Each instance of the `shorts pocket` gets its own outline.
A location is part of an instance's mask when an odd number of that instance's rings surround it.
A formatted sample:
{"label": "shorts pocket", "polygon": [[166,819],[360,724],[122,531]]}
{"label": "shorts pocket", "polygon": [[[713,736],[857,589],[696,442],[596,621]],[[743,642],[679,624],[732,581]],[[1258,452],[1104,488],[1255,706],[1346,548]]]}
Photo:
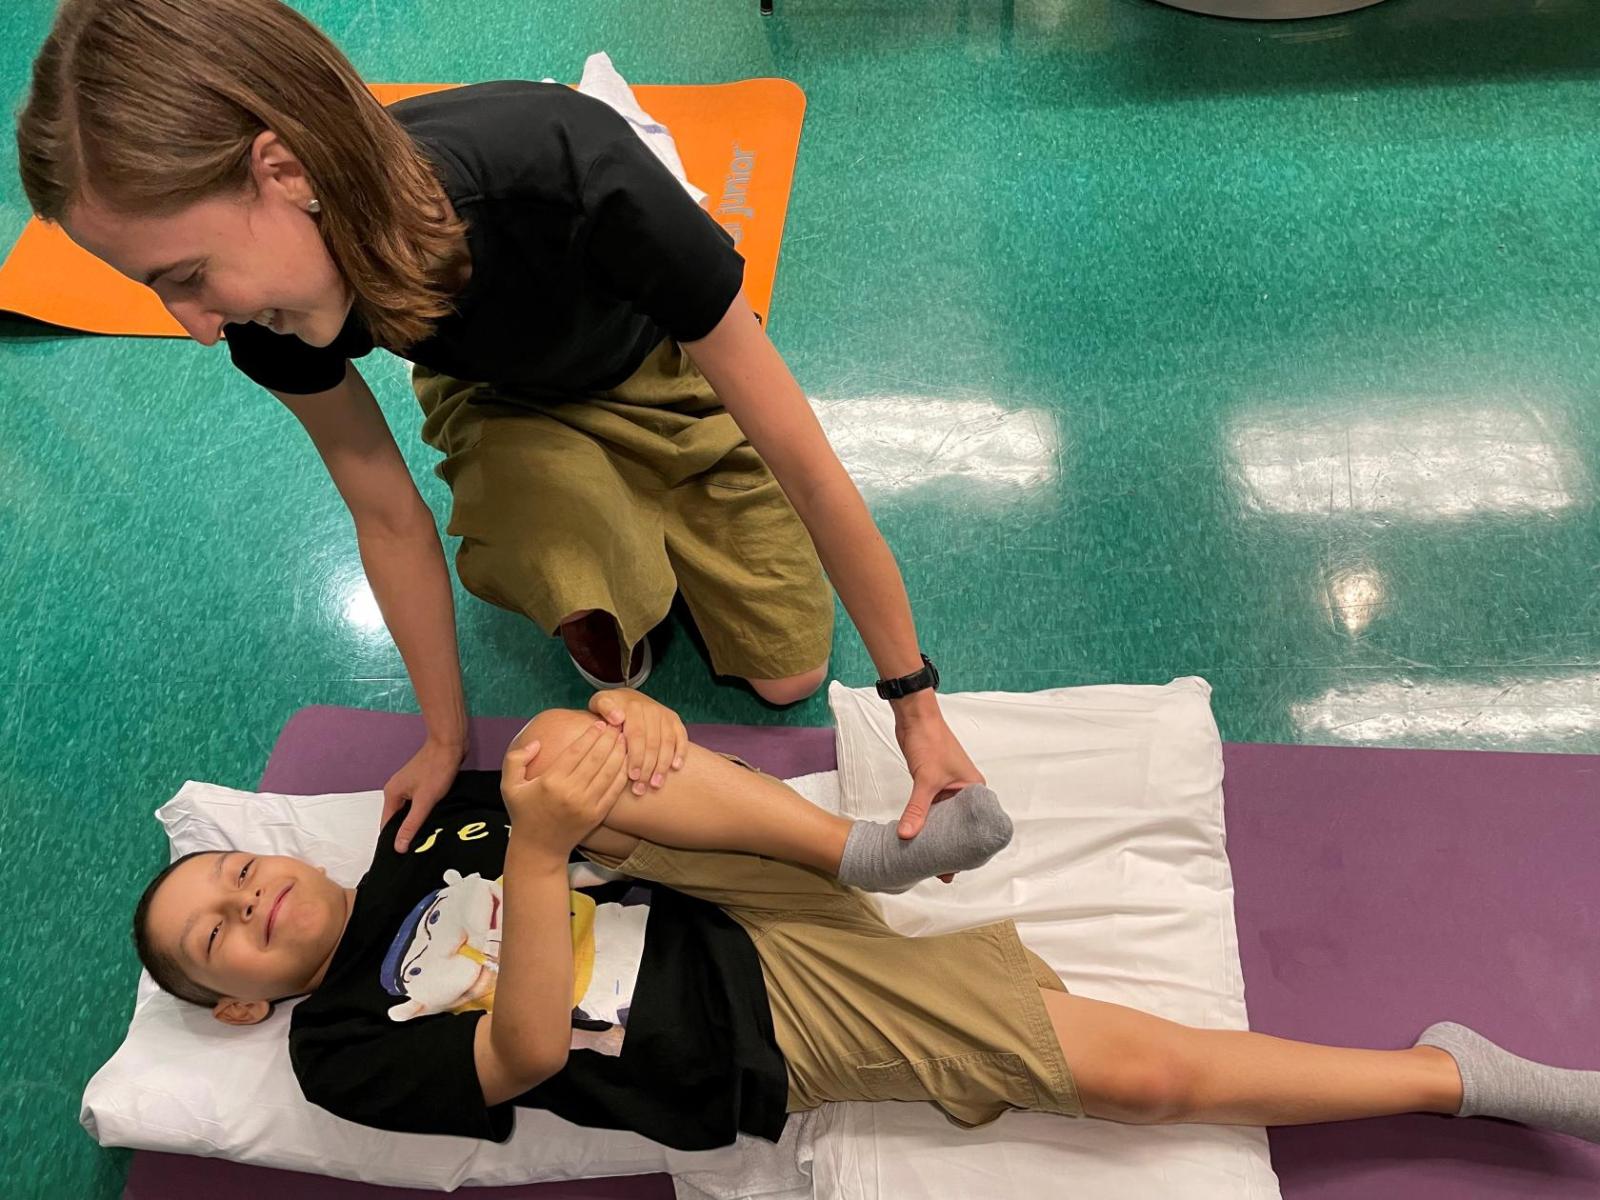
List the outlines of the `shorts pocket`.
{"label": "shorts pocket", "polygon": [[[768,466],[749,442],[739,433],[740,441],[732,446],[717,462],[698,477],[709,490],[735,493],[752,492],[776,482]],[[726,417],[731,423],[732,417],[724,413],[699,419],[706,421]],[[737,426],[733,424],[732,429],[737,432]]]}
{"label": "shorts pocket", "polygon": [[970,1127],[991,1122],[1008,1110],[1038,1107],[1036,1093],[1021,1055],[996,1051],[910,1060],[894,1056],[891,1050],[887,1055],[869,1052],[855,1056],[854,1069],[865,1100],[923,1101],[933,1103],[956,1123]]}

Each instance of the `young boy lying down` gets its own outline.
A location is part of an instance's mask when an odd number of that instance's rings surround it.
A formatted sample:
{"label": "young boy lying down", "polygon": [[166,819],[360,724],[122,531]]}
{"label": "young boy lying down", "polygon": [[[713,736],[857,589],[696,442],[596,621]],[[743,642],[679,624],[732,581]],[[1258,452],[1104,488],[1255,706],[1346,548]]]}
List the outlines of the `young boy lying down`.
{"label": "young boy lying down", "polygon": [[306,1097],[339,1116],[383,1129],[506,1139],[516,1105],[544,1108],[579,1124],[627,1129],[683,1150],[726,1145],[739,1131],[777,1140],[787,1114],[834,1100],[929,1101],[961,1125],[985,1124],[1011,1108],[1138,1123],[1296,1124],[1413,1112],[1503,1117],[1600,1141],[1600,1074],[1530,1064],[1458,1025],[1434,1025],[1411,1050],[1334,1049],[1249,1033],[1188,1028],[1130,1009],[1071,995],[1007,922],[917,939],[893,933],[861,889],[898,890],[925,876],[979,867],[1010,839],[1010,824],[990,792],[974,787],[936,806],[923,834],[901,843],[893,826],[854,822],[813,806],[783,784],[686,742],[675,715],[634,692],[600,700],[625,715],[622,729],[577,712],[549,711],[532,720],[509,750],[500,775],[464,771],[405,855],[393,851],[394,829],[379,833],[372,868],[354,891],[298,859],[207,851],[178,860],[148,886],[133,920],[141,959],[161,987],[235,1025],[261,1021],[276,1000],[306,995],[290,1020],[291,1061]]}

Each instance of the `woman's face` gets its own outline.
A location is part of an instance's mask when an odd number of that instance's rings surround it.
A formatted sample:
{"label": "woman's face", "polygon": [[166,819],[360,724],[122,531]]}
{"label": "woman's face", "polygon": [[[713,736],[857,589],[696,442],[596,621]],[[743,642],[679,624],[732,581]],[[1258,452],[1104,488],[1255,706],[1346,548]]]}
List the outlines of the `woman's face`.
{"label": "woman's face", "polygon": [[72,205],[61,224],[73,241],[129,278],[150,286],[191,337],[208,346],[220,340],[223,324],[257,322],[318,347],[331,343],[341,330],[351,307],[351,296],[307,207],[315,195],[298,161],[270,131],[258,136],[252,148],[252,191],[203,199],[173,213],[155,216],[122,213],[89,194]]}

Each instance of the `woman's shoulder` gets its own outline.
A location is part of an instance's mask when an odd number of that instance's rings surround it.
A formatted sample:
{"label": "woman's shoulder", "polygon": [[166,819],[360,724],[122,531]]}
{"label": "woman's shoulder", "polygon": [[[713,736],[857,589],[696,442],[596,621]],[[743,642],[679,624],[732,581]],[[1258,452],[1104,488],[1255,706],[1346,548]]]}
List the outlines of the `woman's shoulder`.
{"label": "woman's shoulder", "polygon": [[497,118],[519,121],[541,118],[560,119],[570,110],[583,108],[582,104],[574,105],[571,99],[588,100],[566,85],[549,81],[511,80],[507,79],[454,86],[398,100],[388,108],[407,127],[433,123],[492,121]]}
{"label": "woman's shoulder", "polygon": [[459,185],[479,197],[536,196],[550,191],[572,196],[594,160],[619,139],[633,136],[625,121],[611,107],[562,84],[505,80],[473,84],[399,101],[390,111],[428,150],[451,161]]}

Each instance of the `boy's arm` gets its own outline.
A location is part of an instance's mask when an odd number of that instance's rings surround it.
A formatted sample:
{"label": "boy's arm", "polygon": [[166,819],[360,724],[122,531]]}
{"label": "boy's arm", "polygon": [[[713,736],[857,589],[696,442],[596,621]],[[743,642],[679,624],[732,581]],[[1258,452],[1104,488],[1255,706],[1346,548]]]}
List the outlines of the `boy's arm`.
{"label": "boy's arm", "polygon": [[512,820],[503,880],[502,936],[493,1012],[479,1019],[474,1036],[474,1060],[485,1101],[491,1107],[515,1098],[563,1069],[570,1046],[574,982],[568,857],[578,841],[603,821],[627,784],[626,742],[621,730],[598,722],[535,778],[527,779],[528,763],[539,754],[539,742],[532,741],[509,750],[502,768],[502,793]]}
{"label": "boy's arm", "polygon": [[563,1069],[570,1044],[573,977],[569,882],[566,854],[558,857],[517,832],[521,827],[513,824],[503,878],[504,905],[499,973],[495,991],[495,1011],[480,1018],[475,1032],[474,1059],[486,1104],[493,1106],[515,1098]]}

